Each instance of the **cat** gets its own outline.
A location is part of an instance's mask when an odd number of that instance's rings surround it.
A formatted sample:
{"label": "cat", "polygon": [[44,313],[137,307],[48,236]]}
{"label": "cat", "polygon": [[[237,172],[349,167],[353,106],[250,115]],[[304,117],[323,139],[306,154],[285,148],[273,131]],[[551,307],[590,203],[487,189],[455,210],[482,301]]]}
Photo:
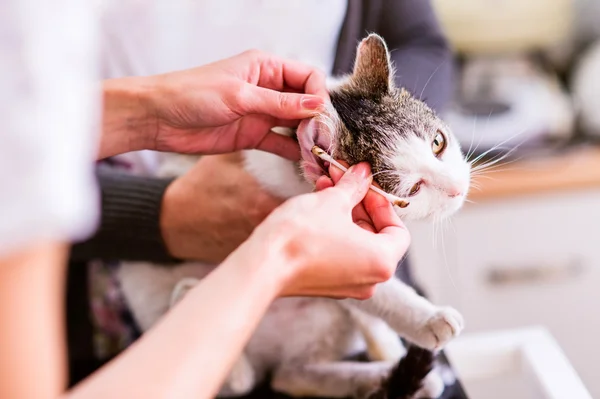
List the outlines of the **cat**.
{"label": "cat", "polygon": [[[270,375],[272,389],[292,396],[386,398],[396,378],[410,378],[410,365],[419,349],[421,354],[441,349],[463,330],[463,318],[454,308],[435,306],[398,279],[392,278],[378,286],[372,297],[366,300],[293,297],[277,299],[272,303],[222,387],[219,396],[227,397],[244,396]],[[325,163],[310,151],[317,144],[335,158],[354,164],[364,160],[371,164],[375,180],[386,192],[408,199],[408,207],[396,209],[401,218],[438,220],[452,215],[463,205],[470,183],[470,166],[463,156],[458,142],[444,123],[429,107],[402,88],[396,88],[393,80],[394,70],[385,41],[376,34],[369,34],[358,46],[353,73],[328,81],[332,105],[318,117],[300,122],[295,134],[301,148],[302,162],[295,163],[263,151],[243,151],[245,169],[257,179],[264,189],[279,197],[286,198],[312,191],[317,178],[325,172]],[[118,272],[121,287],[136,321],[144,332],[216,266],[193,262],[170,267],[138,262],[122,264]],[[443,392],[444,385],[440,377],[425,364],[425,377],[401,395],[406,398],[436,398]],[[177,175],[185,172],[195,158],[172,155],[163,166],[162,175]],[[345,361],[346,356],[365,348],[370,362]],[[399,335],[414,345],[407,354]]]}

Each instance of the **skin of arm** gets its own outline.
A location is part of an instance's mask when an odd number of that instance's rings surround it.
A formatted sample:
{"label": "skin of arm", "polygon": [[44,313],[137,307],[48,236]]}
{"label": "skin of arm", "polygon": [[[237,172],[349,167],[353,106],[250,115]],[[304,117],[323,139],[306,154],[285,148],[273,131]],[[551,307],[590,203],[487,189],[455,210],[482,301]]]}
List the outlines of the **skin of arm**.
{"label": "skin of arm", "polygon": [[[225,376],[273,299],[277,296],[279,288],[277,268],[285,261],[277,254],[245,244],[195,288],[169,313],[168,320],[164,319],[132,345],[124,354],[77,387],[65,397],[74,398],[140,397],[149,398],[213,398]],[[128,382],[146,381],[141,384]]]}
{"label": "skin of arm", "polygon": [[[156,89],[153,78],[133,77],[109,79],[102,82],[103,104],[102,131],[100,143],[100,151],[98,157],[100,159],[132,151],[150,148],[156,135],[156,120],[151,113],[150,97]],[[146,132],[145,136],[139,133]]]}
{"label": "skin of arm", "polygon": [[66,370],[65,341],[63,305],[65,277],[65,265],[67,254],[67,245],[55,242],[47,242],[29,247],[4,257],[0,257],[0,319],[3,323],[0,332],[0,398],[56,398],[63,392],[67,381]]}

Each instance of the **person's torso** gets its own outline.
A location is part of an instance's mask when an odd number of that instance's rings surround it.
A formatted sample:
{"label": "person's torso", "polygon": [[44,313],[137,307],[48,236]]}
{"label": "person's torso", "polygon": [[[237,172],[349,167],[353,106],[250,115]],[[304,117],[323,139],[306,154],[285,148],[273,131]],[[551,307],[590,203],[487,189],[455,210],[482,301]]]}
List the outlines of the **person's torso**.
{"label": "person's torso", "polygon": [[338,39],[348,4],[346,0],[174,0],[158,0],[142,2],[138,0],[128,0],[107,10],[102,24],[103,46],[103,77],[108,78],[132,75],[148,75],[195,67],[234,55],[253,48],[311,64],[330,74],[333,67]]}

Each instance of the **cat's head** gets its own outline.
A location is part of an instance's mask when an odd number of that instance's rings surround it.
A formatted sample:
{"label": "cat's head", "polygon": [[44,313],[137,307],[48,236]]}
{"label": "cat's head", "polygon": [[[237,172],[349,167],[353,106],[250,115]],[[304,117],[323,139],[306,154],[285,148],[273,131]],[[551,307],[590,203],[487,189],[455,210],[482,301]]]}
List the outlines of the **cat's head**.
{"label": "cat's head", "polygon": [[464,203],[470,184],[470,166],[463,156],[458,141],[444,122],[423,102],[415,98],[408,91],[394,86],[394,72],[387,46],[380,36],[371,34],[359,44],[353,73],[340,80],[330,91],[333,108],[325,112],[322,116],[305,121],[299,126],[298,137],[302,152],[304,175],[311,183],[324,173],[324,163],[311,153],[312,145],[317,144],[335,158],[354,164],[365,160],[371,164],[375,181],[387,192],[408,200],[409,204],[406,208],[396,208],[399,215],[408,219],[443,218],[455,213]]}

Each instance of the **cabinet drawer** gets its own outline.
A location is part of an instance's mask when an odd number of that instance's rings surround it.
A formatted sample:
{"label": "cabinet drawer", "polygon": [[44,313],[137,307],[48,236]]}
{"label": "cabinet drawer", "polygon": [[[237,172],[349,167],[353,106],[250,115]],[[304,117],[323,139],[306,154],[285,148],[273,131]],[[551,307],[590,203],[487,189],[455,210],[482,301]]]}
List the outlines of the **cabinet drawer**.
{"label": "cabinet drawer", "polygon": [[600,346],[596,344],[600,331],[600,314],[597,310],[600,298],[600,191],[582,191],[576,193],[491,202],[466,208],[453,219],[452,228],[447,228],[443,237],[438,237],[436,248],[432,249],[431,229],[417,225],[413,232],[413,256],[416,275],[434,301],[453,305],[464,315],[468,332],[520,327],[535,324],[546,326],[559,343],[592,392],[600,398],[600,382],[596,378],[594,360],[600,357]]}
{"label": "cabinet drawer", "polygon": [[592,397],[557,343],[547,329],[540,327],[535,327],[487,333],[466,334],[447,346],[446,352],[467,393],[469,398],[502,399],[591,399]]}

